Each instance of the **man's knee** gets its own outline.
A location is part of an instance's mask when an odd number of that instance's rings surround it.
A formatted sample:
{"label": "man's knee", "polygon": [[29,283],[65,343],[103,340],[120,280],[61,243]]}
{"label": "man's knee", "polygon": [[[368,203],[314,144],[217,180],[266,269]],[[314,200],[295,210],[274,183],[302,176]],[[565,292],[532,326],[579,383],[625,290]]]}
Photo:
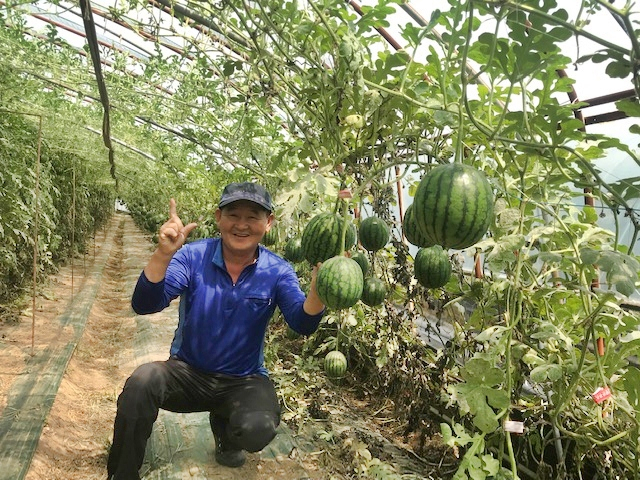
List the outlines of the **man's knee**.
{"label": "man's knee", "polygon": [[[135,409],[134,405],[147,405],[150,403],[155,404],[162,395],[164,389],[164,385],[162,372],[162,368],[156,361],[138,366],[125,383],[123,390],[118,399],[118,405],[126,404],[127,406]],[[135,412],[138,414],[146,414],[147,412]]]}
{"label": "man's knee", "polygon": [[231,433],[233,443],[239,447],[250,452],[256,452],[261,450],[272,441],[276,434],[276,429],[279,423],[279,418],[276,413],[268,411],[268,412],[259,411],[257,412],[237,412],[231,415],[229,419],[229,430]]}

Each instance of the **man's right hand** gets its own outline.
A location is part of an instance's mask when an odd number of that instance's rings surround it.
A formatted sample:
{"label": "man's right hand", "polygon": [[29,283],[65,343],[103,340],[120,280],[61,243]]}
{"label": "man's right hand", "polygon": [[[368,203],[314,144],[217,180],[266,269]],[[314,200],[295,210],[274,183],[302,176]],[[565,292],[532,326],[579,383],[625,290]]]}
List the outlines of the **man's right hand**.
{"label": "man's right hand", "polygon": [[158,245],[157,250],[164,255],[171,256],[182,247],[191,231],[197,227],[197,223],[190,223],[184,226],[179,216],[177,215],[175,199],[171,198],[169,204],[169,219],[160,228],[158,238]]}

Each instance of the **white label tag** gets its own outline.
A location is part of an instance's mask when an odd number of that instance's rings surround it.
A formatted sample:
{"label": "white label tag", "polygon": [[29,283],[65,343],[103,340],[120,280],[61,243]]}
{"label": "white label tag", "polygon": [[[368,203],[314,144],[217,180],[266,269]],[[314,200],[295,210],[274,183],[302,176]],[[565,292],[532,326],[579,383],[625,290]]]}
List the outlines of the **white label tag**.
{"label": "white label tag", "polygon": [[524,432],[524,423],[519,421],[515,421],[507,420],[504,423],[504,430],[507,432],[519,434],[523,434]]}

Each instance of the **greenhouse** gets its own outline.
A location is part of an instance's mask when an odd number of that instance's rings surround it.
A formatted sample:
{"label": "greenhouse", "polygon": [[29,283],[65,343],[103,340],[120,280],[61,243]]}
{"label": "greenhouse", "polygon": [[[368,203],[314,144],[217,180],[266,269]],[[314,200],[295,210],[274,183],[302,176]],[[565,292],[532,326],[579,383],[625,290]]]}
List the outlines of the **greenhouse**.
{"label": "greenhouse", "polygon": [[640,239],[640,7],[629,0],[286,0],[80,0],[0,0],[0,351],[0,480],[264,479],[293,480],[390,479],[640,479],[640,257],[636,245]]}

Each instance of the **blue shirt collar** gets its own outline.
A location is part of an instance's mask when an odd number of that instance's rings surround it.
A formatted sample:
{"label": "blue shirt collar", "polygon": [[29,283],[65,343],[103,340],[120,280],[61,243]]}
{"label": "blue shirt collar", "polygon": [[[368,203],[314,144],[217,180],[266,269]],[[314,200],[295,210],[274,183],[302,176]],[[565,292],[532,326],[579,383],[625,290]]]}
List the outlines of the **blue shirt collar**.
{"label": "blue shirt collar", "polygon": [[[225,270],[225,265],[222,252],[222,242],[221,238],[217,238],[215,243],[213,255],[212,259],[212,263]],[[257,253],[256,264],[257,264],[260,258],[260,253],[262,246],[258,245],[257,249]]]}

